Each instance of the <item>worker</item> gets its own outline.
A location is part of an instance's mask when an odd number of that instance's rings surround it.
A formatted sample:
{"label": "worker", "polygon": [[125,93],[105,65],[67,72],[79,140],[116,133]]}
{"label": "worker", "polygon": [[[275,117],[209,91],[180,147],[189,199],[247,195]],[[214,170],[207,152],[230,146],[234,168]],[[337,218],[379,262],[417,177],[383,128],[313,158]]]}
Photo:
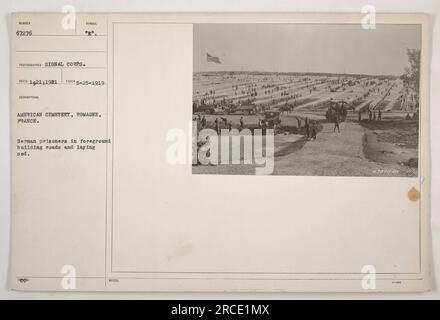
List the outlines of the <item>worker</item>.
{"label": "worker", "polygon": [[336,129],[338,129],[338,133],[340,133],[339,120],[339,116],[337,113],[336,116],[334,118],[334,133]]}

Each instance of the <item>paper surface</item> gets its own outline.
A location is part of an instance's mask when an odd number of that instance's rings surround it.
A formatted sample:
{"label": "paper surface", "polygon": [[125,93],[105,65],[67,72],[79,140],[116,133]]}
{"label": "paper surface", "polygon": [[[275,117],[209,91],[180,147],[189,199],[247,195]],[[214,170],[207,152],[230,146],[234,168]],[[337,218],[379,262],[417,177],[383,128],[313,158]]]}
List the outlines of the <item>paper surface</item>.
{"label": "paper surface", "polygon": [[[375,29],[364,29],[362,14],[103,14],[13,13],[12,18],[11,88],[12,96],[12,249],[11,288],[18,290],[145,291],[425,291],[431,288],[431,255],[429,225],[429,184],[430,178],[429,115],[430,19],[424,14],[377,14]],[[198,137],[205,128],[232,141],[234,133],[248,129],[253,140],[250,163],[203,163],[197,151],[206,149],[213,162],[215,135],[209,137],[209,145]],[[420,63],[411,66],[407,49],[420,53]],[[262,155],[256,156],[258,137],[264,141]],[[409,74],[419,68],[419,85]],[[222,160],[234,161],[233,152]],[[218,159],[227,153],[222,148]]]}

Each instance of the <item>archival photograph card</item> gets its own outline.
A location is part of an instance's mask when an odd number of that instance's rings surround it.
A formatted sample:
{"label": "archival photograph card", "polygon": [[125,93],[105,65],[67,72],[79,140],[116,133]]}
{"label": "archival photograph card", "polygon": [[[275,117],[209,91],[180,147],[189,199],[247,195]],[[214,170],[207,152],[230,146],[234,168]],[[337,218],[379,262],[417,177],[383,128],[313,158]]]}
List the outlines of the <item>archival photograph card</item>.
{"label": "archival photograph card", "polygon": [[12,235],[10,287],[20,291],[167,291],[230,292],[423,292],[431,289],[429,90],[431,45],[430,15],[422,14],[175,13],[12,13],[11,18]]}

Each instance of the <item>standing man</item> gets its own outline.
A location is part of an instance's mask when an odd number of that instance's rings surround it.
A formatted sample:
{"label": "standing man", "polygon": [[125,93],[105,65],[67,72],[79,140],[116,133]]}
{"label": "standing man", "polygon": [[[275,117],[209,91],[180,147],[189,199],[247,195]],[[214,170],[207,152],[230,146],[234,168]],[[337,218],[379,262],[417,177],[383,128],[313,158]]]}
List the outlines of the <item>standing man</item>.
{"label": "standing man", "polygon": [[241,117],[240,120],[240,131],[243,129],[244,125],[243,117]]}
{"label": "standing man", "polygon": [[266,120],[263,119],[262,122],[262,134],[265,135],[266,135],[267,124]]}
{"label": "standing man", "polygon": [[378,112],[378,120],[381,120],[382,118],[382,113],[380,109]]}
{"label": "standing man", "polygon": [[305,127],[306,138],[308,139],[310,135],[310,128],[308,119],[306,116],[305,121],[304,129]]}
{"label": "standing man", "polygon": [[338,129],[338,133],[340,133],[339,122],[339,114],[336,114],[334,118],[334,133],[336,129]]}
{"label": "standing man", "polygon": [[215,123],[217,134],[220,134],[220,122],[218,118],[216,118]]}
{"label": "standing man", "polygon": [[313,141],[316,140],[317,134],[317,125],[315,121],[312,123],[311,132],[311,138]]}

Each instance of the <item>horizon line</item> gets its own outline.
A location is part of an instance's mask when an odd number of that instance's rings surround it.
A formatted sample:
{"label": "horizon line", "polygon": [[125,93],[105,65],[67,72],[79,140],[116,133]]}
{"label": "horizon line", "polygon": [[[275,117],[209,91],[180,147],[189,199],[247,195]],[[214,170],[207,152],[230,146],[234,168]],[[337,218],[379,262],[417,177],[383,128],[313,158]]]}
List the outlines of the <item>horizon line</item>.
{"label": "horizon line", "polygon": [[399,77],[402,75],[384,74],[376,74],[354,73],[347,73],[331,72],[327,72],[299,71],[253,71],[249,70],[247,71],[241,70],[239,71],[235,70],[233,71],[193,71],[193,74],[202,73],[265,73],[290,74],[313,74],[334,75],[357,76],[369,76],[392,77]]}

